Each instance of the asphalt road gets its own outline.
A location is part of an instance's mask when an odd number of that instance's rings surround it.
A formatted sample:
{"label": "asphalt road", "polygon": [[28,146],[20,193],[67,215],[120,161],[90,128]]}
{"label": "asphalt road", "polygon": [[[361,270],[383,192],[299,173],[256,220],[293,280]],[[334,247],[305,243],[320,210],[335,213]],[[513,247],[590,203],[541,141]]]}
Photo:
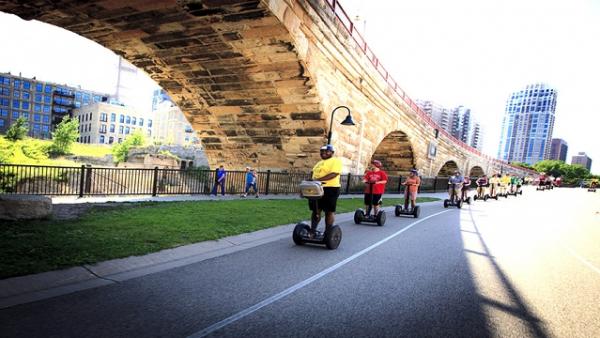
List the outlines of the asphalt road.
{"label": "asphalt road", "polygon": [[474,203],[461,209],[444,209],[441,202],[423,205],[420,219],[394,217],[389,211],[386,226],[356,225],[349,221],[342,222],[343,240],[338,250],[330,251],[318,246],[295,246],[290,238],[272,242],[246,250],[115,284],[0,310],[0,337],[185,337],[189,336],[264,337],[455,337],[600,337],[600,194],[578,189],[558,189],[540,192],[529,189],[522,196]]}

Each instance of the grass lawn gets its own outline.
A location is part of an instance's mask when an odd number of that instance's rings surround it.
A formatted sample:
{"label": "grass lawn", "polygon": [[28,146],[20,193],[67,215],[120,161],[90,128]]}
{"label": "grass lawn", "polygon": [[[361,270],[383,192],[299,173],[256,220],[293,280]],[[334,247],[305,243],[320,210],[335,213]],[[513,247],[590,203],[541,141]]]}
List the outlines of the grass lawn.
{"label": "grass lawn", "polygon": [[[119,205],[114,208],[94,208],[78,219],[66,221],[53,220],[29,222],[0,222],[0,279],[52,270],[84,264],[90,264],[106,260],[150,253],[165,249],[208,240],[213,240],[229,236],[296,222],[310,217],[306,200],[250,200],[167,202],[154,202]],[[362,204],[362,198],[338,199],[338,213],[353,211]],[[401,203],[400,199],[385,199],[385,205]],[[418,198],[419,202],[439,200],[434,198]]]}

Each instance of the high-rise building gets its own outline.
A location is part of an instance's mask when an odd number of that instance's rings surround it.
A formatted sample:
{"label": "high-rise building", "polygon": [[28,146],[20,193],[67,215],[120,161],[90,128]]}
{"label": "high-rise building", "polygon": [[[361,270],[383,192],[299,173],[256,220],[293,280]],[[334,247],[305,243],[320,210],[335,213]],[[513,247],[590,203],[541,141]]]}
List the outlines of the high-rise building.
{"label": "high-rise building", "polygon": [[578,155],[572,156],[571,164],[575,164],[580,165],[584,167],[589,170],[591,170],[592,160],[592,159],[588,157],[585,153],[586,152],[579,152]]}
{"label": "high-rise building", "polygon": [[157,85],[145,72],[122,58],[123,57],[118,56],[117,73],[117,77],[114,94],[111,96],[113,103],[122,104],[132,107],[138,111],[150,111],[151,109],[150,103],[152,92]]}
{"label": "high-rise building", "polygon": [[554,160],[559,160],[565,162],[566,162],[567,153],[568,149],[568,144],[564,140],[557,138],[553,138],[551,142],[551,146],[550,155],[549,159]]}
{"label": "high-rise building", "polygon": [[471,113],[471,109],[461,106],[452,109],[448,109],[430,100],[416,100],[417,105],[427,114],[443,129],[456,138],[477,149],[481,150],[482,146],[482,129],[480,124]]}
{"label": "high-rise building", "polygon": [[73,109],[94,103],[108,100],[108,95],[78,88],[38,80],[34,78],[27,78],[7,73],[0,73],[0,134],[5,134],[10,125],[20,117],[26,118],[29,125],[29,136],[37,138],[51,138],[51,132],[57,124],[61,122],[64,116],[70,115]]}
{"label": "high-rise building", "polygon": [[552,134],[554,125],[557,91],[545,84],[537,83],[528,85],[524,88],[512,93],[507,100],[502,126],[501,138],[498,153],[498,158],[511,162],[524,162],[532,165],[539,161],[549,158]]}

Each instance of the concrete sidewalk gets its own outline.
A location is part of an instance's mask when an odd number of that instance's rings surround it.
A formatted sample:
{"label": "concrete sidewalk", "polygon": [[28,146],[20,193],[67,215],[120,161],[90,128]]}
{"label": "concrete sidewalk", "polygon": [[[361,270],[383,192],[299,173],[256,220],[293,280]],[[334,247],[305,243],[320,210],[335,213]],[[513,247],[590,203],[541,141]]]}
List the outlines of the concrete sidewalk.
{"label": "concrete sidewalk", "polygon": [[[134,256],[102,262],[96,264],[78,266],[66,269],[0,280],[0,308],[4,308],[67,294],[77,291],[120,282],[130,279],[186,265],[257,246],[284,238],[291,238],[291,233],[296,223],[228,237],[213,241],[207,241],[161,251],[142,256]],[[96,204],[153,201],[183,201],[206,200],[211,198],[205,195],[193,196],[130,197],[119,197],[121,196],[82,198],[53,198],[53,204],[68,204],[91,203]],[[336,215],[337,221],[344,222],[353,220],[353,212]],[[299,195],[269,195],[261,199],[270,199],[299,198]],[[425,197],[446,198],[446,193],[423,193],[418,196]],[[396,194],[386,194],[383,198],[400,198],[404,196]],[[223,198],[212,198],[227,200],[240,199],[240,196],[227,196]],[[345,195],[340,198],[359,198],[363,195]],[[393,212],[393,205],[385,208],[387,212]]]}

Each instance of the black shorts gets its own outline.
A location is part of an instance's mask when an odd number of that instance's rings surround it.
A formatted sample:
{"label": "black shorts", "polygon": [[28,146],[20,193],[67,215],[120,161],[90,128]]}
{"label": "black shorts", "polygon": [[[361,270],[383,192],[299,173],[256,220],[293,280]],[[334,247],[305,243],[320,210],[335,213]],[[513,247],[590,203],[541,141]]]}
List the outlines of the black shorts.
{"label": "black shorts", "polygon": [[364,204],[366,205],[370,205],[371,203],[371,198],[373,198],[373,202],[372,203],[373,205],[377,205],[381,204],[381,200],[382,194],[373,194],[365,193],[364,198]]}
{"label": "black shorts", "polygon": [[323,187],[324,195],[320,199],[316,200],[309,199],[308,201],[310,210],[315,211],[316,202],[318,202],[318,208],[326,212],[335,212],[336,210],[337,200],[340,194],[340,187]]}

